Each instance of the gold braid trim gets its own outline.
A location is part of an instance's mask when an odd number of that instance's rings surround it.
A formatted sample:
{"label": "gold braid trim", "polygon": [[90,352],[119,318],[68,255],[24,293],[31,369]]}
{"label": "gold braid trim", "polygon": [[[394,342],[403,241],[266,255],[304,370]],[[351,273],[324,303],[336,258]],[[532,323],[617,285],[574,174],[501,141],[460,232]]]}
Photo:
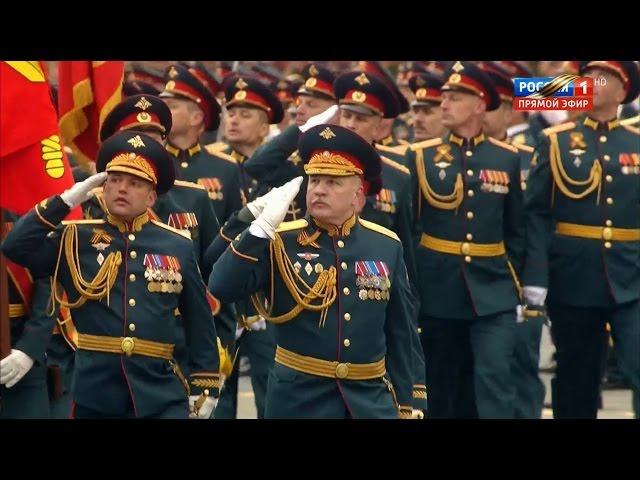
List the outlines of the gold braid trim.
{"label": "gold braid trim", "polygon": [[[52,293],[53,298],[51,314],[55,311],[56,302],[63,307],[71,309],[80,307],[88,300],[98,301],[106,296],[109,304],[109,293],[117,278],[118,269],[122,262],[121,252],[112,252],[107,256],[93,280],[89,282],[85,280],[81,273],[77,230],[77,225],[71,223],[63,230],[55,272],[51,279]],[[58,294],[57,283],[57,279],[63,248],[65,252],[65,257],[75,289],[80,294],[80,298],[71,304]]]}
{"label": "gold braid trim", "polygon": [[[569,177],[562,163],[559,145],[556,132],[549,133],[550,147],[550,152],[549,159],[554,181],[554,186],[552,196],[552,206],[554,197],[556,185],[565,196],[575,200],[584,198],[597,189],[597,196],[596,203],[600,204],[601,183],[602,167],[600,161],[596,160],[591,169],[589,178],[583,181],[578,181]],[[571,192],[565,183],[565,180],[569,185],[576,186],[588,186],[580,193],[575,193]]]}
{"label": "gold braid trim", "polygon": [[524,300],[523,289],[520,282],[515,270],[512,264],[509,260],[507,260],[507,264],[513,279],[518,295],[519,298],[521,302]]}
{"label": "gold braid trim", "polygon": [[[464,187],[461,173],[457,174],[455,186],[453,192],[448,195],[439,195],[432,189],[428,183],[424,163],[424,155],[422,149],[416,151],[416,167],[419,181],[420,189],[423,195],[427,200],[429,204],[436,208],[444,210],[457,210],[464,197],[463,191]],[[418,215],[420,213],[421,202],[419,196],[418,208],[419,207]]]}
{"label": "gold braid trim", "polygon": [[[273,280],[273,256],[281,277],[293,299],[297,305],[287,313],[277,316],[271,316],[264,306],[264,301],[258,293],[251,295],[252,302],[258,313],[268,321],[278,324],[284,323],[294,318],[303,310],[321,312],[319,327],[324,327],[329,307],[333,304],[337,296],[337,289],[336,270],[334,265],[320,273],[314,285],[310,287],[296,271],[286,252],[283,241],[280,235],[276,234],[275,239],[270,245],[270,250],[272,270],[271,306],[273,306],[274,295]],[[320,299],[319,305],[311,302]],[[303,285],[302,290],[296,281]]]}

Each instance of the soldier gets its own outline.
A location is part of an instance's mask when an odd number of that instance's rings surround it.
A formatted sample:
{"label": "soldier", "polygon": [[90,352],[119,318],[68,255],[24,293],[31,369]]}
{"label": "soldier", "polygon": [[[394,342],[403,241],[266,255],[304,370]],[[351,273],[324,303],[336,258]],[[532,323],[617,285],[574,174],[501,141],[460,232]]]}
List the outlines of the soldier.
{"label": "soldier", "polygon": [[[15,224],[2,246],[2,250],[9,259],[30,269],[36,278],[53,275],[53,284],[60,283],[68,295],[68,303],[53,291],[55,303],[72,309],[78,330],[77,362],[73,390],[75,418],[133,417],[176,418],[208,418],[215,406],[219,385],[219,362],[216,348],[216,332],[191,242],[183,232],[148,218],[147,208],[152,206],[158,193],[164,193],[172,186],[174,176],[171,158],[162,145],[143,133],[125,131],[114,135],[103,143],[98,153],[97,168],[100,173],[56,196],[44,200]],[[69,210],[86,199],[91,190],[105,180],[104,199],[109,211],[107,219],[64,222],[58,226]],[[176,328],[175,308],[180,308],[186,334],[190,368],[188,399],[185,393],[185,387],[174,372],[173,353]]]}
{"label": "soldier", "polygon": [[410,290],[399,239],[393,232],[359,218],[356,213],[361,195],[374,194],[380,183],[380,159],[373,147],[352,131],[332,125],[318,125],[300,138],[299,151],[310,177],[307,198],[308,217],[294,222],[281,223],[303,179],[299,177],[280,188],[277,198],[271,199],[251,226],[227,249],[214,266],[209,285],[210,290],[226,302],[254,293],[254,304],[262,316],[276,324],[277,349],[268,384],[266,418],[384,418],[411,417],[412,354],[407,348],[416,332],[412,325]]}
{"label": "soldier", "polygon": [[[304,67],[305,82],[297,91],[296,104],[297,102],[295,125],[291,125],[278,136],[258,148],[246,163],[246,172],[258,181],[258,193],[266,192],[268,188],[280,186],[292,179],[303,174],[303,168],[297,150],[297,146],[301,133],[315,125],[322,123],[337,123],[337,118],[331,119],[320,115],[337,103],[333,89],[333,82],[335,78],[331,71],[316,63],[310,63]],[[306,182],[303,182],[301,190],[296,198],[292,201],[290,210],[287,214],[286,220],[290,221],[304,217],[306,210],[306,202],[305,198]],[[303,127],[311,118],[318,116],[307,127]],[[329,118],[334,115],[329,113]]]}
{"label": "soldier", "polygon": [[415,100],[411,103],[413,120],[414,141],[419,142],[430,138],[441,137],[445,132],[441,119],[442,114],[440,106],[441,98],[441,94],[440,89],[443,84],[443,80],[434,74],[426,72],[413,75],[409,80],[409,87],[415,96]]}
{"label": "soldier", "polygon": [[162,72],[134,63],[131,65],[131,72],[128,74],[124,83],[122,92],[124,97],[126,97],[141,94],[154,95],[158,95],[160,92],[164,83],[163,80]]}
{"label": "soldier", "polygon": [[518,151],[514,147],[486,136],[482,130],[484,114],[499,107],[500,99],[492,82],[477,66],[468,62],[455,62],[442,89],[442,122],[451,132],[441,138],[423,141],[411,146],[415,153],[414,175],[417,180],[414,210],[423,233],[416,253],[421,302],[421,318],[429,394],[429,415],[435,418],[468,416],[484,418],[512,418],[514,393],[511,371],[516,313],[519,297],[512,271],[519,271],[523,248],[522,207]]}
{"label": "soldier", "polygon": [[[640,188],[639,131],[632,127],[620,125],[617,115],[619,105],[633,101],[640,89],[640,74],[632,61],[590,61],[581,63],[580,74],[604,81],[595,82],[593,109],[575,121],[545,129],[536,148],[526,192],[527,254],[523,281],[525,298],[529,305],[542,307],[549,291],[547,304],[557,351],[557,365],[553,403],[554,418],[597,418],[598,396],[608,335],[606,324],[610,325],[615,349],[635,391],[640,388],[640,263]],[[636,417],[640,414],[636,405]]]}
{"label": "soldier", "polygon": [[172,114],[172,127],[169,133],[166,148],[173,157],[177,178],[205,186],[219,222],[223,223],[231,214],[242,207],[242,194],[238,166],[234,157],[221,153],[212,154],[203,149],[199,139],[203,132],[217,129],[220,121],[220,108],[213,91],[207,86],[211,84],[199,70],[193,67],[188,69],[177,64],[168,68],[165,75],[167,82],[164,91],[159,95],[164,99]]}
{"label": "soldier", "polygon": [[[515,395],[514,410],[515,418],[537,419],[541,417],[545,394],[545,388],[538,374],[540,355],[540,342],[544,320],[543,316],[539,315],[534,317],[519,317],[515,332],[515,345],[513,359],[513,380],[515,384]],[[480,66],[494,83],[499,94],[501,102],[498,108],[485,114],[483,128],[486,135],[513,145],[518,150],[519,160],[521,190],[526,191],[526,181],[534,151],[532,147],[519,143],[512,143],[507,138],[507,129],[512,115],[513,95],[513,82],[510,74],[494,62],[483,62]]]}
{"label": "soldier", "polygon": [[[55,316],[49,312],[47,307],[51,289],[48,278],[34,279],[29,270],[8,260],[7,267],[9,278],[9,307],[11,350],[8,356],[0,360],[0,419],[22,418],[41,419],[50,417],[49,399],[47,389],[47,365],[45,352],[55,323]],[[2,227],[5,232],[10,231],[18,217],[5,210],[4,214],[5,222]]]}
{"label": "soldier", "polygon": [[[507,132],[508,143],[513,145],[518,144],[525,144],[532,146],[527,140],[530,126],[528,119],[528,113],[523,111],[516,111],[511,108],[511,113],[508,119]],[[531,77],[532,73],[528,66],[523,62],[513,61],[499,61],[494,63],[502,70],[505,71],[510,78],[518,77],[525,78]]]}

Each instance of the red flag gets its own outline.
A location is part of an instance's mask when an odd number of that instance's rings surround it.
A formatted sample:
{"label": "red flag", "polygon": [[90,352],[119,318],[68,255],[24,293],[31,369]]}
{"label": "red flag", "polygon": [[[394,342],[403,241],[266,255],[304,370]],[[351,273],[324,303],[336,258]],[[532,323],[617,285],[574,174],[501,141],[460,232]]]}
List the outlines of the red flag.
{"label": "red flag", "polygon": [[[74,183],[71,170],[58,135],[57,116],[51,97],[50,89],[42,62],[36,61],[2,61],[0,65],[0,208],[5,208],[21,215],[25,213],[42,199],[62,192]],[[80,210],[76,209],[68,218],[81,218]]]}
{"label": "red flag", "polygon": [[124,72],[124,61],[59,61],[58,89],[59,121],[61,134],[67,145],[71,147],[79,163],[84,164],[95,160],[99,144],[99,131],[105,116],[121,101],[122,93],[122,84]]}

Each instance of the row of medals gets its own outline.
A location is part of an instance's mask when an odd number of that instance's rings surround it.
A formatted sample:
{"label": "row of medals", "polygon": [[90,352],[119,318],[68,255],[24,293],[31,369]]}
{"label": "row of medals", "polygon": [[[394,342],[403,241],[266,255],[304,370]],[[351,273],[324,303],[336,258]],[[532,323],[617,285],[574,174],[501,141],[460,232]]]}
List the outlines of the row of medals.
{"label": "row of medals", "polygon": [[396,205],[385,202],[380,201],[376,201],[376,209],[382,211],[386,213],[395,213],[396,211]]}
{"label": "row of medals", "polygon": [[359,289],[358,295],[361,300],[388,300],[390,295],[389,291],[391,283],[387,276],[371,275],[358,275],[356,279],[356,285]]}
{"label": "row of medals", "polygon": [[147,287],[149,292],[178,293],[182,292],[183,286],[181,283],[182,277],[181,273],[172,269],[153,269],[149,267],[145,271],[144,277],[149,282]]}

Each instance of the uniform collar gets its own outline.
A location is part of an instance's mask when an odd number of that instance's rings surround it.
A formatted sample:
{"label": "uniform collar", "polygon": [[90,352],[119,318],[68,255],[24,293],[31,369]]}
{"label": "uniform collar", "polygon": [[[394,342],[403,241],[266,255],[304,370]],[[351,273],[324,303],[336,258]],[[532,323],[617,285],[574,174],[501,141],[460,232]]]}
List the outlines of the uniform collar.
{"label": "uniform collar", "polygon": [[378,142],[376,142],[384,146],[391,146],[394,142],[393,136],[390,133],[390,135],[383,139]]}
{"label": "uniform collar", "polygon": [[232,148],[230,155],[233,157],[237,160],[238,163],[242,164],[246,158],[244,155]]}
{"label": "uniform collar", "polygon": [[609,121],[604,122],[600,122],[588,116],[585,116],[582,124],[594,130],[598,130],[598,129],[610,131],[620,126],[620,122],[617,118]]}
{"label": "uniform collar", "polygon": [[128,222],[124,220],[109,213],[107,215],[107,222],[114,226],[122,233],[135,232],[139,232],[145,224],[149,222],[149,215],[146,210],[144,213],[134,218],[132,222]]}
{"label": "uniform collar", "polygon": [[181,150],[180,148],[174,146],[167,142],[165,146],[166,150],[175,157],[178,158],[183,151],[185,156],[191,157],[201,151],[201,146],[198,142],[193,146],[185,150]]}
{"label": "uniform collar", "polygon": [[342,226],[337,226],[323,222],[313,217],[312,218],[315,224],[320,228],[326,231],[330,237],[334,237],[349,236],[353,228],[357,222],[357,217],[354,213],[348,220],[346,220]]}
{"label": "uniform collar", "polygon": [[448,141],[462,147],[466,144],[470,144],[474,147],[476,147],[480,144],[485,141],[485,136],[483,132],[474,137],[468,142],[463,138],[458,136],[451,132],[448,137]]}

